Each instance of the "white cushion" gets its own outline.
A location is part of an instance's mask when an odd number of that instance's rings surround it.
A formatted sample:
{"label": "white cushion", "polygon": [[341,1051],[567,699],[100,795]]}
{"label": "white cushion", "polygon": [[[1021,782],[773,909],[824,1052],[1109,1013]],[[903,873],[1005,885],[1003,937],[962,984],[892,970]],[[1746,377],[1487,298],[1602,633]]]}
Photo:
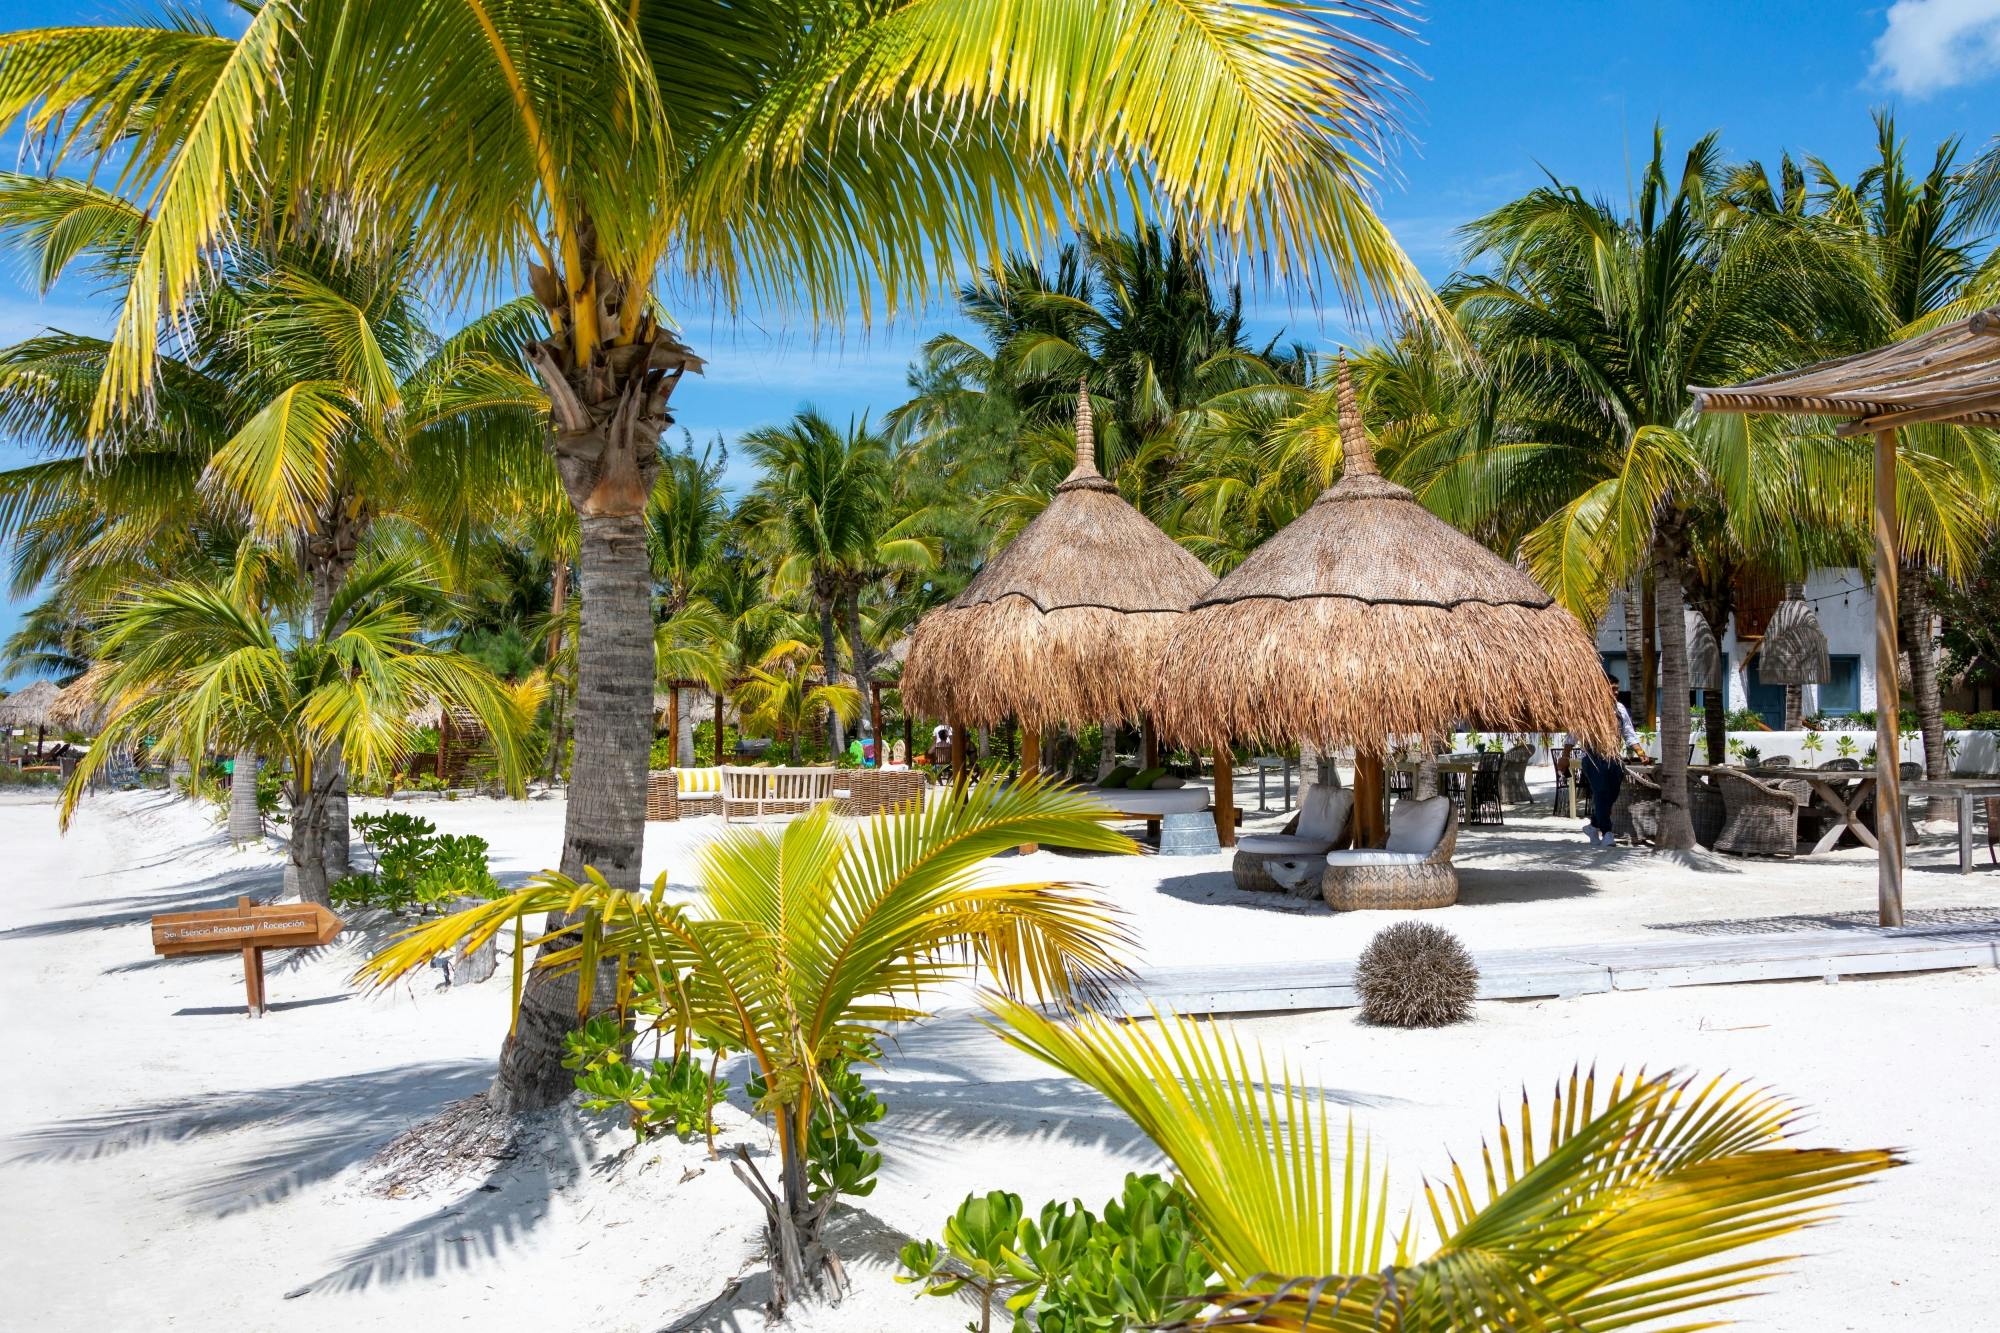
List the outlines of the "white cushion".
{"label": "white cushion", "polygon": [[1238,850],[1264,855],[1299,856],[1313,856],[1325,853],[1332,848],[1332,841],[1294,835],[1272,834],[1259,834],[1239,838],[1236,845]]}
{"label": "white cushion", "polygon": [[1390,827],[1385,850],[1428,855],[1438,847],[1451,811],[1451,797],[1437,796],[1419,800],[1409,799],[1397,800],[1391,812]]}
{"label": "white cushion", "polygon": [[1383,850],[1342,850],[1328,853],[1326,859],[1327,865],[1337,867],[1386,866],[1402,866],[1423,864],[1426,854]]}
{"label": "white cushion", "polygon": [[1152,785],[1152,790],[1177,790],[1186,786],[1186,779],[1179,775],[1168,774],[1156,779]]}
{"label": "white cushion", "polygon": [[1208,809],[1210,791],[1205,786],[1188,786],[1179,789],[1161,790],[1099,789],[1085,792],[1102,806],[1116,813],[1151,819],[1169,814],[1194,813]]}
{"label": "white cushion", "polygon": [[1325,841],[1329,846],[1339,839],[1347,823],[1353,804],[1352,793],[1346,790],[1315,784],[1305,788],[1302,795],[1297,829],[1298,837]]}

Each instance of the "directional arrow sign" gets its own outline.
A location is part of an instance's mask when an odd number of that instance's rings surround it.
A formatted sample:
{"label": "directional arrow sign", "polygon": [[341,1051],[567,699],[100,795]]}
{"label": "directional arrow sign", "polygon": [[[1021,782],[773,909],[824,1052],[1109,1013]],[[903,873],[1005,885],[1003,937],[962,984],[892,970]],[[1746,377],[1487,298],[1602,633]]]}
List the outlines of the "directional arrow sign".
{"label": "directional arrow sign", "polygon": [[252,1016],[259,1016],[264,1008],[263,951],[268,948],[322,947],[337,937],[345,923],[328,908],[315,904],[254,904],[247,898],[240,898],[234,908],[157,915],[150,920],[154,950],[161,956],[240,952],[243,956],[248,1007]]}

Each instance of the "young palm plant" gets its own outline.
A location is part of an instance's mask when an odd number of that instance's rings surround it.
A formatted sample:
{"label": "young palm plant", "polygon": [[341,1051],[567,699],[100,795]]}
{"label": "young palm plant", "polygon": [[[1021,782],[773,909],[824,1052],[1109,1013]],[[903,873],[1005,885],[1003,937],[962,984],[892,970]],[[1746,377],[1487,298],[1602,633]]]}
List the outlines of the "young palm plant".
{"label": "young palm plant", "polygon": [[745,727],[768,732],[788,744],[791,763],[799,764],[801,739],[831,716],[849,725],[858,719],[863,703],[861,692],[844,682],[834,681],[815,684],[806,674],[808,663],[804,654],[789,651],[750,669],[749,678],[739,689],[738,698]]}
{"label": "young palm plant", "polygon": [[1219,1282],[1214,1290],[1195,1293],[1177,1328],[1232,1328],[1267,1333],[1358,1333],[1563,1330],[1596,1333],[1696,1315],[1737,1298],[1787,1260],[1760,1250],[1745,1258],[1735,1252],[1782,1238],[1827,1218],[1830,1198],[1901,1161],[1892,1151],[1801,1148],[1790,1144],[1797,1107],[1750,1086],[1639,1072],[1600,1089],[1594,1071],[1558,1087],[1545,1127],[1539,1129],[1524,1096],[1518,1122],[1482,1148],[1483,1190],[1457,1166],[1425,1187],[1423,1204],[1437,1247],[1419,1257],[1415,1214],[1392,1218],[1387,1171],[1377,1174],[1367,1146],[1331,1122],[1325,1100],[1296,1085],[1283,1068],[1270,1083],[1266,1060],[1220,1028],[1167,1014],[1152,1024],[1116,1024],[1091,1015],[1066,1023],[1017,1001],[993,998],[1001,1038],[1098,1090],[1126,1113],[1172,1162]]}
{"label": "young palm plant", "polygon": [[271,622],[254,594],[240,584],[181,581],[133,595],[112,609],[103,634],[101,698],[109,704],[103,730],[65,787],[59,809],[65,829],[94,774],[114,754],[146,741],[155,753],[196,762],[215,750],[250,750],[285,768],[284,793],[291,810],[291,867],[302,900],[329,903],[325,837],[328,798],[315,769],[329,753],[365,777],[380,775],[407,752],[415,732],[406,715],[428,699],[470,709],[486,726],[503,781],[518,788],[524,776],[520,737],[526,726],[520,704],[488,670],[462,655],[432,648],[423,641],[424,616],[439,606],[438,591],[404,562],[384,561],[356,569],[333,596],[327,625],[302,632]]}
{"label": "young palm plant", "polygon": [[[697,849],[694,873],[704,897],[693,904],[667,900],[664,875],[649,895],[620,889],[592,871],[579,881],[551,871],[523,890],[411,931],[365,965],[360,976],[384,986],[464,941],[475,945],[513,927],[517,1010],[524,990],[523,962],[538,947],[533,971],[576,977],[579,1013],[591,1007],[602,962],[615,959],[621,990],[638,976],[675,1001],[697,1040],[747,1053],[768,1091],[760,1107],[776,1124],[781,1179],[776,1192],[765,1188],[744,1156],[740,1173],[766,1206],[777,1304],[840,1283],[838,1262],[821,1235],[832,1197],[813,1197],[807,1176],[806,1143],[830,1073],[886,1035],[891,1025],[920,1018],[926,995],[980,971],[1001,992],[1031,1000],[1081,1000],[1125,973],[1119,954],[1128,939],[1110,905],[1051,881],[995,885],[977,874],[983,860],[1029,840],[1108,852],[1134,852],[1134,844],[1096,820],[1090,802],[1061,789],[1032,782],[976,785],[960,796],[858,822],[842,821],[825,806],[774,831],[733,828]],[[585,922],[580,930],[531,938],[522,923],[541,912]]]}

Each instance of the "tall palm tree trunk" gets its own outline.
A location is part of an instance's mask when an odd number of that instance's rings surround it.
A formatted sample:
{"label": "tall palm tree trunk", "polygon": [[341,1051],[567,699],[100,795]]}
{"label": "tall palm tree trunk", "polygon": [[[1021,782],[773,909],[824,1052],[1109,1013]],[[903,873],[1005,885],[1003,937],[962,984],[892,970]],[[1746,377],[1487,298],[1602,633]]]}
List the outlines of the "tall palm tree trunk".
{"label": "tall palm tree trunk", "polygon": [[[1929,583],[1930,572],[1925,566],[1903,562],[1899,578],[1898,631],[1909,660],[1909,684],[1922,737],[1926,778],[1934,780],[1950,777],[1950,763],[1945,747],[1937,642],[1933,630],[1933,614]],[[1953,803],[1935,796],[1926,800],[1923,818],[1942,819]]]}
{"label": "tall palm tree trunk", "polygon": [[1718,647],[1718,686],[1712,691],[1705,689],[1703,714],[1706,762],[1711,765],[1721,765],[1727,761],[1727,734],[1729,667],[1727,655],[1720,652],[1733,609],[1731,591],[1725,583],[1718,589],[1706,589],[1697,600],[1697,610],[1707,624]]}
{"label": "tall palm tree trunk", "polygon": [[239,845],[261,839],[263,832],[263,822],[258,803],[258,756],[254,750],[238,749],[233,758],[230,802],[227,829],[231,842]]}
{"label": "tall palm tree trunk", "polygon": [[865,639],[859,608],[859,589],[849,586],[841,600],[846,634],[849,643],[851,667],[855,686],[866,701],[869,688],[867,681],[873,676],[875,655]]}
{"label": "tall palm tree trunk", "polygon": [[[563,874],[582,879],[586,867],[596,868],[614,887],[637,889],[643,848],[646,771],[651,748],[654,653],[650,609],[651,584],[643,512],[582,517],[578,566],[579,624],[573,757],[560,868]],[[535,975],[526,988],[516,1028],[504,1045],[491,1097],[503,1111],[528,1112],[552,1106],[574,1091],[573,1075],[562,1067],[563,1037],[576,1025],[576,978]],[[547,929],[567,924],[552,914]],[[609,995],[611,987],[600,984],[597,995]]]}
{"label": "tall palm tree trunk", "polygon": [[1643,705],[1642,677],[1648,658],[1644,619],[1645,583],[1643,571],[1636,572],[1628,582],[1623,594],[1623,637],[1630,710],[1643,727],[1650,721],[1641,712]]}
{"label": "tall palm tree trunk", "polygon": [[[338,490],[317,517],[315,528],[304,536],[304,552],[312,587],[312,612],[316,628],[324,634],[333,601],[355,563],[365,532],[365,520]],[[324,857],[327,872],[336,877],[346,874],[351,864],[348,775],[339,751],[330,748],[316,757],[313,772],[322,789]]]}
{"label": "tall palm tree trunk", "polygon": [[1642,693],[1634,697],[1639,709],[1636,715],[1638,727],[1650,727],[1656,724],[1659,714],[1659,657],[1657,600],[1654,594],[1651,577],[1648,571],[1641,584],[1641,679]]}
{"label": "tall palm tree trunk", "polygon": [[[821,645],[821,661],[824,680],[829,686],[837,681],[839,670],[834,614],[834,595],[829,592],[816,595]],[[829,756],[837,756],[845,747],[844,726],[836,711],[828,709]]]}
{"label": "tall palm tree trunk", "polygon": [[1692,850],[1696,845],[1689,806],[1687,764],[1690,731],[1688,650],[1682,577],[1685,557],[1685,535],[1674,518],[1663,519],[1654,543],[1655,594],[1660,664],[1659,738],[1661,747],[1659,812],[1656,845],[1669,850]]}
{"label": "tall palm tree trunk", "polygon": [[327,834],[327,789],[314,774],[309,774],[305,784],[295,781],[288,785],[288,794],[291,799],[291,832],[285,876],[286,888],[302,902],[330,906],[329,876],[326,858]]}

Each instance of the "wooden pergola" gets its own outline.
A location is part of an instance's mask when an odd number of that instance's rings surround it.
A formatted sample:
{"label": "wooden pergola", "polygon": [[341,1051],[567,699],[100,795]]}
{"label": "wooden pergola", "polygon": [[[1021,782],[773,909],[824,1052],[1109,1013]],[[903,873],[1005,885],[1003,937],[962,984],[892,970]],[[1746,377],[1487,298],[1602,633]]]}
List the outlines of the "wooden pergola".
{"label": "wooden pergola", "polygon": [[2000,428],[2000,305],[1879,349],[1724,388],[1691,387],[1697,409],[1706,412],[1773,413],[1840,418],[1839,436],[1874,435],[1874,515],[1877,765],[1878,906],[1882,926],[1903,925],[1902,884],[1905,856],[1899,745],[1898,536],[1895,524],[1897,431],[1909,425],[1941,423]]}

